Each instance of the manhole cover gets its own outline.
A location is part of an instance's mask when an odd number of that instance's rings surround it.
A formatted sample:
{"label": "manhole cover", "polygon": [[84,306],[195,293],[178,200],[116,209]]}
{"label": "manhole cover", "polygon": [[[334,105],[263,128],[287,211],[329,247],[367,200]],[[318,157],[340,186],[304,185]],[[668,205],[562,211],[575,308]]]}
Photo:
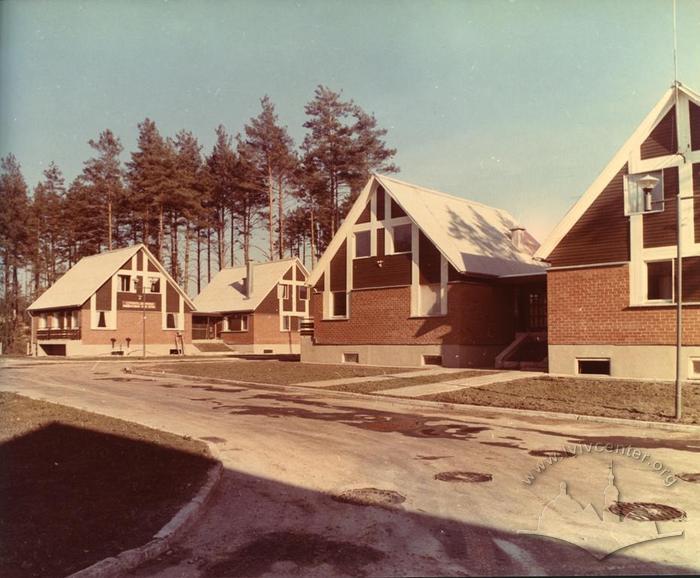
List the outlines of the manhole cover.
{"label": "manhole cover", "polygon": [[684,473],[682,474],[678,474],[676,477],[686,482],[695,483],[700,483],[700,473]]}
{"label": "manhole cover", "polygon": [[374,488],[361,488],[357,489],[347,490],[331,497],[336,501],[355,505],[370,506],[375,506],[384,508],[388,508],[395,506],[404,502],[406,498],[401,494],[392,490],[386,490]]}
{"label": "manhole cover", "polygon": [[551,450],[532,450],[528,452],[531,455],[539,457],[547,457],[566,458],[573,457],[576,455],[574,453],[564,450],[553,449]]}
{"label": "manhole cover", "polygon": [[474,483],[487,482],[492,480],[492,474],[460,471],[450,471],[448,472],[440,472],[433,477],[437,480],[448,482],[457,482]]}
{"label": "manhole cover", "polygon": [[682,520],[686,518],[685,512],[676,508],[663,504],[636,502],[617,502],[608,507],[612,513],[637,521],[659,521]]}

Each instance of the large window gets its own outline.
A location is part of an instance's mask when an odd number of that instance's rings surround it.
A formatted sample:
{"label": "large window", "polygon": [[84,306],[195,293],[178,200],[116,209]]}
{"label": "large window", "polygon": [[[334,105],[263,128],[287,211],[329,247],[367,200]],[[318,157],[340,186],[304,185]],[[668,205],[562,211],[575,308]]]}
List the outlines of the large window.
{"label": "large window", "polygon": [[363,231],[355,233],[355,258],[363,257],[367,257],[371,256],[371,231]]}
{"label": "large window", "polygon": [[[643,173],[631,175],[626,175],[624,183],[625,191],[625,215],[641,213],[664,211],[664,184],[662,171],[654,171],[650,173]],[[648,176],[658,179],[653,189],[645,191],[641,182],[641,180]]]}
{"label": "large window", "polygon": [[412,228],[411,224],[405,224],[392,227],[392,233],[393,247],[392,249],[393,253],[400,253],[411,252],[412,248]]}
{"label": "large window", "polygon": [[131,290],[131,277],[128,275],[119,275],[119,279],[120,289],[121,292],[130,292]]}
{"label": "large window", "polygon": [[148,282],[149,292],[152,293],[160,293],[160,278],[158,277],[150,277],[148,278]]}
{"label": "large window", "polygon": [[244,332],[248,331],[248,314],[234,314],[226,317],[227,329],[228,331],[237,332]]}
{"label": "large window", "polygon": [[332,317],[347,317],[347,292],[332,292],[331,295],[331,299]]}
{"label": "large window", "polygon": [[670,259],[665,261],[656,261],[647,263],[647,301],[673,301],[674,296],[673,277],[673,263]]}
{"label": "large window", "polygon": [[100,328],[106,328],[106,312],[104,311],[97,311],[98,319],[97,327]]}
{"label": "large window", "polygon": [[442,311],[441,290],[441,284],[432,284],[430,285],[420,285],[419,302],[419,316],[435,316],[440,315]]}

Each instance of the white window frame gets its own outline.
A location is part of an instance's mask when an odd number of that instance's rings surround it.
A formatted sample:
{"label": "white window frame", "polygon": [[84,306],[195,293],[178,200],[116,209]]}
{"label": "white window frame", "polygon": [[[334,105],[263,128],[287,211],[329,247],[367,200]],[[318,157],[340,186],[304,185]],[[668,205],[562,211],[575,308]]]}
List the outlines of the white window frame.
{"label": "white window frame", "polygon": [[[433,283],[425,285],[420,285],[418,293],[418,317],[440,317],[445,315],[444,310],[443,301],[445,297],[443,294],[443,287],[441,283]],[[437,312],[430,312],[426,311],[423,304],[424,289],[429,287],[436,289],[437,293],[437,299],[436,303],[437,307]]]}
{"label": "white window frame", "polygon": [[39,315],[38,320],[38,329],[48,329],[48,314],[45,312]]}
{"label": "white window frame", "polygon": [[279,299],[286,300],[290,299],[290,289],[291,285],[283,283],[279,283],[277,287],[277,294]]}
{"label": "white window frame", "polygon": [[[161,294],[163,285],[162,281],[161,276],[157,275],[147,275],[147,293],[154,294]],[[157,281],[158,285],[158,291],[152,291],[153,281]]]}
{"label": "white window frame", "polygon": [[[125,293],[132,293],[134,288],[134,284],[131,275],[125,274],[118,274],[119,286],[119,292]],[[128,284],[128,290],[123,289],[123,283],[125,279]]]}
{"label": "white window frame", "polygon": [[[671,304],[675,303],[676,296],[675,291],[676,293],[676,268],[675,259],[668,258],[666,259],[648,259],[644,261],[643,273],[644,271],[643,280],[643,295],[644,303],[649,304]],[[672,294],[671,299],[649,299],[648,296],[649,292],[648,279],[648,265],[652,263],[669,262],[671,263],[671,282]]]}
{"label": "white window frame", "polygon": [[240,333],[247,332],[249,329],[248,320],[249,314],[240,314],[241,328],[239,329],[232,329],[230,319],[234,315],[225,315],[225,327],[226,327],[225,331],[229,332]]}
{"label": "white window frame", "polygon": [[[95,312],[96,316],[95,323],[95,328],[103,330],[106,329],[110,329],[109,324],[110,311],[97,309]],[[104,313],[105,325],[100,327],[100,315]]]}
{"label": "white window frame", "polygon": [[[334,319],[349,319],[349,291],[329,291],[329,318]],[[340,293],[344,293],[346,301],[345,314],[343,315],[335,315],[335,295]]]}
{"label": "white window frame", "polygon": [[283,332],[291,332],[291,316],[289,315],[283,315],[281,316],[280,317],[280,331]]}
{"label": "white window frame", "polygon": [[[377,252],[373,250],[375,244],[373,241],[373,230],[371,229],[362,230],[354,231],[353,236],[353,254],[355,259],[367,258],[372,257]],[[369,251],[367,255],[358,255],[358,246],[357,239],[358,235],[365,235],[365,234],[369,235]]]}
{"label": "white window frame", "polygon": [[[623,183],[624,193],[624,214],[627,216],[641,214],[646,214],[659,213],[665,211],[665,182],[663,169],[653,171],[624,175]],[[642,210],[632,210],[631,206],[629,184],[630,179],[635,180],[647,175],[658,176],[660,187],[661,200],[652,201],[658,205],[649,211],[644,210],[644,205],[645,201],[642,197],[641,202]]]}

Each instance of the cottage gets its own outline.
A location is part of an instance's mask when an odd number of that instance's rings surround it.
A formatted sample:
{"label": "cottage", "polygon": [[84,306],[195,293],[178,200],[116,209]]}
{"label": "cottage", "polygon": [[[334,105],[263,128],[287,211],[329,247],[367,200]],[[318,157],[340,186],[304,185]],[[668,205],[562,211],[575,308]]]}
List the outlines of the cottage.
{"label": "cottage", "polygon": [[675,374],[676,311],[677,237],[677,215],[679,199],[682,216],[681,234],[684,317],[682,378],[700,378],[700,199],[694,196],[700,194],[700,94],[680,85],[668,90],[588,189],[559,224],[536,255],[552,264],[548,272],[549,326],[549,363],[551,372],[561,374],[604,374],[621,377],[673,379]]}
{"label": "cottage", "polygon": [[28,307],[32,319],[31,328],[32,353],[37,356],[54,355],[165,355],[173,353],[184,353],[190,342],[192,302],[146,247],[140,244],[83,258]]}
{"label": "cottage", "polygon": [[546,366],[546,303],[545,266],[531,257],[539,243],[506,211],[417,186],[384,176],[373,175],[351,208],[348,215],[310,276],[313,336],[302,336],[302,360],[313,362],[354,362],[392,366],[434,364],[458,367],[520,367],[528,363],[538,367]]}
{"label": "cottage", "polygon": [[193,301],[197,309],[193,322],[193,337],[196,348],[202,353],[228,351],[256,354],[271,353],[299,353],[299,319],[308,316],[309,291],[306,285],[308,272],[298,258],[263,263],[250,262],[245,266],[222,269]]}

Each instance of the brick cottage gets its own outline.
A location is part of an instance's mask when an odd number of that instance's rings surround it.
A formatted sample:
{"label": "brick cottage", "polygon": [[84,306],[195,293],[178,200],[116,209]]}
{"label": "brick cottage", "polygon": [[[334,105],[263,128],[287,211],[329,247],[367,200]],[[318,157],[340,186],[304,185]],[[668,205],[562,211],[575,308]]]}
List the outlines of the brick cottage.
{"label": "brick cottage", "polygon": [[677,238],[677,209],[680,195],[682,218],[681,234],[684,317],[682,378],[700,378],[700,199],[692,197],[700,193],[700,95],[683,86],[668,90],[612,160],[559,224],[536,254],[551,264],[548,274],[549,363],[551,372],[561,374],[605,374],[622,377],[673,379],[675,375]]}
{"label": "brick cottage", "polygon": [[239,353],[299,353],[299,320],[308,315],[308,288],[306,284],[308,272],[298,258],[265,263],[249,262],[247,266],[222,269],[194,300],[197,311],[193,320],[193,336],[195,347],[202,353],[228,351],[235,351]]}
{"label": "brick cottage", "polygon": [[517,367],[529,362],[539,367],[546,363],[546,304],[545,267],[531,258],[538,243],[505,211],[413,185],[389,177],[374,175],[365,186],[310,276],[313,337],[302,337],[302,360],[312,362],[400,365],[440,364],[457,367]]}
{"label": "brick cottage", "polygon": [[147,355],[163,355],[186,352],[190,343],[192,302],[146,247],[141,244],[82,258],[28,307],[31,318],[31,342],[33,355],[140,355],[144,353],[144,326],[145,330],[145,351]]}

